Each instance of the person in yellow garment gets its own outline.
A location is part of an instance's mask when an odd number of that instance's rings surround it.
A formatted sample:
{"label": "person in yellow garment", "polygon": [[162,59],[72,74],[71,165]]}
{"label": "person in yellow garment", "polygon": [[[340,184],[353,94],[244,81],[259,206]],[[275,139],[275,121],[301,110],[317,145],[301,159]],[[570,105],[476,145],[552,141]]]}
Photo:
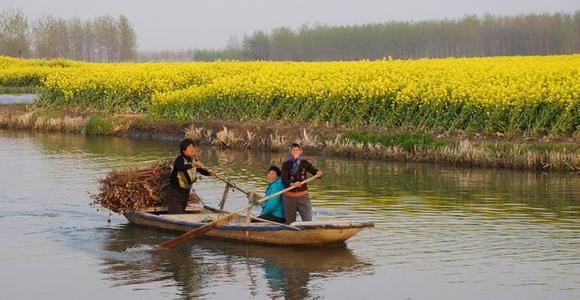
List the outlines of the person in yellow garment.
{"label": "person in yellow garment", "polygon": [[168,206],[168,210],[170,214],[181,214],[185,213],[185,209],[189,200],[189,196],[191,188],[197,177],[196,172],[206,176],[214,176],[215,174],[206,169],[203,163],[197,160],[197,156],[199,155],[201,150],[197,147],[194,141],[190,139],[185,139],[180,144],[180,155],[175,159],[169,185],[166,191],[166,198]]}

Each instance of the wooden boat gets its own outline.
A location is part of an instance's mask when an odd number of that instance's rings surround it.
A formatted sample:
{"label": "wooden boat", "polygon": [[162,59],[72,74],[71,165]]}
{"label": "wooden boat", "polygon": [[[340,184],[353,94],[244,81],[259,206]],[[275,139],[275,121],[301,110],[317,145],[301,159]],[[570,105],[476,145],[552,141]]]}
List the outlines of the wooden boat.
{"label": "wooden boat", "polygon": [[[245,216],[237,216],[233,221],[226,225],[220,226],[207,233],[202,237],[255,244],[264,244],[286,246],[325,246],[343,243],[366,227],[374,227],[374,223],[370,222],[340,221],[321,221],[295,222],[289,225],[300,228],[300,230],[292,229],[286,226],[262,222],[249,222]],[[189,208],[186,214],[166,214],[166,208],[151,208],[139,211],[131,211],[123,214],[130,222],[138,225],[176,231],[186,232],[200,227],[226,213],[215,208],[205,206],[197,210]]]}

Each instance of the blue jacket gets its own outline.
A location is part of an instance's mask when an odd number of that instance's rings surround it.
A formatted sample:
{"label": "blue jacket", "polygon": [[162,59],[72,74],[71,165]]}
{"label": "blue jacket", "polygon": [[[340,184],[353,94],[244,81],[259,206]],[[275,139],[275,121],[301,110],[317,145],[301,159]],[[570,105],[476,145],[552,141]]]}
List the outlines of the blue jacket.
{"label": "blue jacket", "polygon": [[[280,195],[275,197],[268,200],[262,204],[263,209],[262,210],[261,215],[271,214],[275,216],[284,219],[284,210],[282,200],[282,196]],[[284,189],[283,185],[280,178],[276,178],[273,182],[269,183],[264,196],[268,196],[278,192]]]}

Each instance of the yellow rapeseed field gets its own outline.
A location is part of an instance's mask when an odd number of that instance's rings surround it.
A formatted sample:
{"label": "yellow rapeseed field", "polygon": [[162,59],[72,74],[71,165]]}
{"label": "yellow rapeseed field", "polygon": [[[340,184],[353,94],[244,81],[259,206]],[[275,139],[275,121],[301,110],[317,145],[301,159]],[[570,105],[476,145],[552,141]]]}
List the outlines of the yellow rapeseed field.
{"label": "yellow rapeseed field", "polygon": [[225,62],[203,63],[141,63],[95,64],[64,61],[28,61],[0,58],[0,84],[7,85],[25,81],[45,86],[40,104],[69,105],[116,111],[148,111],[156,116],[186,121],[199,117],[214,117],[228,119],[262,119],[367,124],[390,127],[403,127],[430,130],[460,130],[469,132],[536,133],[575,133],[580,127],[580,54],[567,56],[427,59],[412,60],[339,62]]}

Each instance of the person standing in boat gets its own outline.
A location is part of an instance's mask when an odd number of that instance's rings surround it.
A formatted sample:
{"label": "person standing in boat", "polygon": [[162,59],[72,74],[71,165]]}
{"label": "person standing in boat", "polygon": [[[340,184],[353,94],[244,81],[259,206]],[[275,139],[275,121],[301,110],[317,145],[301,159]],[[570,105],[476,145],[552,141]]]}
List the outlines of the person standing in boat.
{"label": "person standing in boat", "polygon": [[307,184],[299,183],[307,179],[307,172],[313,175],[318,175],[320,179],[323,175],[323,171],[316,168],[308,161],[303,158],[303,149],[299,144],[294,143],[290,146],[289,153],[289,158],[282,166],[282,170],[281,181],[285,187],[296,186],[293,190],[285,193],[282,198],[283,202],[285,218],[286,224],[292,224],[296,219],[296,214],[299,213],[302,221],[312,221],[312,212],[311,201],[309,197]]}
{"label": "person standing in boat", "polygon": [[[258,218],[276,222],[281,223],[285,223],[284,214],[284,209],[282,201],[282,196],[281,195],[272,198],[261,204],[262,206],[262,211]],[[281,171],[279,167],[272,165],[268,170],[267,175],[267,179],[269,183],[267,187],[265,193],[265,197],[276,193],[284,189],[284,186],[281,181]]]}
{"label": "person standing in boat", "polygon": [[172,172],[170,178],[170,183],[166,191],[166,198],[168,206],[168,210],[170,214],[181,214],[185,213],[185,209],[189,200],[190,191],[193,184],[197,178],[197,173],[207,176],[214,176],[215,174],[207,170],[202,162],[197,161],[196,157],[200,154],[201,150],[196,145],[194,141],[190,139],[185,139],[180,144],[180,155],[175,159]]}

